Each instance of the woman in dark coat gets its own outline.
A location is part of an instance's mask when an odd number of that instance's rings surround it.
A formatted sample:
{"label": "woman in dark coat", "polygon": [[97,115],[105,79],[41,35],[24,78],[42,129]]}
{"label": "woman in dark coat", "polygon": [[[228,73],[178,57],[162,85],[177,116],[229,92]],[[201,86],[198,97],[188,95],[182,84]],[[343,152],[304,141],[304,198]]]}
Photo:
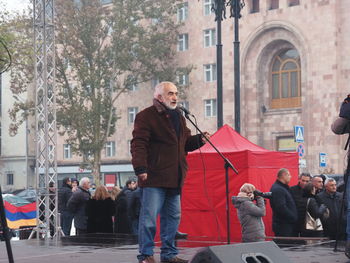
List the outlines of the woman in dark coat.
{"label": "woman in dark coat", "polygon": [[111,198],[105,186],[100,186],[96,188],[94,197],[88,201],[87,205],[86,212],[88,218],[87,227],[87,233],[113,233],[113,217],[115,213],[115,206],[114,202]]}
{"label": "woman in dark coat", "polygon": [[[327,215],[327,210],[326,206],[322,204],[319,206],[315,198],[316,190],[316,188],[311,184],[313,183],[308,183],[303,189],[303,197],[306,210],[315,220],[319,218],[320,219],[325,216]],[[306,229],[306,224],[304,224],[304,226],[301,232],[301,236],[304,237],[322,237],[323,235],[323,228],[320,230],[310,230]]]}

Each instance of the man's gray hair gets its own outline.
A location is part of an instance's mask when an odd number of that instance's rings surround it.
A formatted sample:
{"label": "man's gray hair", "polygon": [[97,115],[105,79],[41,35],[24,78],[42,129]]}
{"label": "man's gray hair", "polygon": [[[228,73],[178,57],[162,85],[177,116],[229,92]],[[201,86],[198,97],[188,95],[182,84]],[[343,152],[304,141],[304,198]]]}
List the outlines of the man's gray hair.
{"label": "man's gray hair", "polygon": [[81,178],[79,182],[79,186],[83,186],[85,184],[90,182],[90,179],[88,177],[84,177],[82,178]]}
{"label": "man's gray hair", "polygon": [[333,178],[327,178],[324,184],[326,185],[330,182],[335,182],[337,181]]}
{"label": "man's gray hair", "polygon": [[160,83],[155,86],[154,94],[154,98],[157,99],[159,95],[163,95],[164,93],[164,88],[169,85],[174,85],[175,87],[175,84],[171,82],[167,81],[165,81]]}

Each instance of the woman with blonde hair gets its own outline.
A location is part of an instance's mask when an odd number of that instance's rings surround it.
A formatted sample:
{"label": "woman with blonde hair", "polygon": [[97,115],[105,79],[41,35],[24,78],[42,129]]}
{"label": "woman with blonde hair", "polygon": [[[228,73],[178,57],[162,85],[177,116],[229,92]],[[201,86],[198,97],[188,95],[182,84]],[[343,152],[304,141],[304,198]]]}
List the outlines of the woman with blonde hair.
{"label": "woman with blonde hair", "polygon": [[118,186],[114,186],[110,192],[111,197],[114,202],[116,200],[118,195],[120,194],[121,190]]}
{"label": "woman with blonde hair", "polygon": [[[232,201],[234,205],[238,211],[238,216],[242,229],[242,242],[250,242],[265,241],[265,227],[262,218],[266,213],[265,206],[265,202],[263,198],[259,196],[254,196],[254,191],[256,190],[255,186],[251,184],[246,183],[242,185],[242,186],[238,195],[232,197]],[[256,203],[253,201],[256,200]]]}
{"label": "woman with blonde hair", "polygon": [[113,201],[105,186],[97,186],[94,197],[88,201],[87,205],[86,212],[88,218],[87,227],[87,233],[113,233],[113,221],[112,217],[114,216],[115,210],[115,206]]}

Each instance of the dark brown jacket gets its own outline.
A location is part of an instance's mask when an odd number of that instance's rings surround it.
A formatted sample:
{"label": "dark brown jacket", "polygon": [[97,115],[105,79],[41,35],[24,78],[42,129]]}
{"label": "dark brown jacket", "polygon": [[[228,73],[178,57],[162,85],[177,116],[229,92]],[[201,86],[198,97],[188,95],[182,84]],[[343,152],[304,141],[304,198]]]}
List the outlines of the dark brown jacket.
{"label": "dark brown jacket", "polygon": [[143,181],[139,180],[139,187],[153,187],[176,188],[183,185],[187,170],[186,155],[188,151],[192,151],[203,145],[200,135],[191,136],[190,130],[187,128],[185,118],[180,114],[180,133],[178,137],[164,106],[158,100],[154,100],[153,106],[147,108],[137,114],[134,125],[133,138],[131,142],[132,164],[137,175],[146,172],[148,175],[147,180]]}

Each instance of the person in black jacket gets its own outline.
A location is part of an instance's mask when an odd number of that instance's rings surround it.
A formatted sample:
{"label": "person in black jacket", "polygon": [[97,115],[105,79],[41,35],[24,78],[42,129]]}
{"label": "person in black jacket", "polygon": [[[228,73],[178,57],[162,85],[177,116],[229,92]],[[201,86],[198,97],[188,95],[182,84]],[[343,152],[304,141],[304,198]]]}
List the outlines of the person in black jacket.
{"label": "person in black jacket", "polygon": [[296,205],[290,192],[288,184],[290,183],[291,176],[288,170],[283,168],[278,171],[277,175],[277,179],[275,183],[271,186],[272,197],[270,203],[273,213],[273,225],[272,223],[273,230],[276,236],[292,237],[296,236],[295,229],[295,225],[297,221],[298,217]]}
{"label": "person in black jacket", "polygon": [[113,233],[113,217],[115,213],[115,207],[114,203],[109,194],[105,186],[98,186],[96,189],[93,197],[87,201],[86,211],[87,219],[87,233]]}
{"label": "person in black jacket", "polygon": [[58,193],[58,212],[60,213],[61,223],[62,230],[65,236],[69,236],[70,234],[73,217],[73,214],[67,209],[67,205],[68,201],[72,195],[72,191],[71,182],[70,178],[67,177],[63,179],[63,184],[61,188],[59,188]]}
{"label": "person in black jacket", "polygon": [[297,235],[300,235],[302,231],[304,228],[305,221],[306,209],[305,199],[303,196],[303,190],[305,186],[309,183],[311,179],[311,175],[308,173],[301,173],[299,176],[298,184],[289,188],[297,208],[298,216],[298,221],[295,226],[296,228],[295,230]]}
{"label": "person in black jacket", "polygon": [[336,189],[337,189],[336,182],[333,178],[328,178],[325,183],[325,190],[316,196],[317,200],[319,204],[324,204],[329,210],[329,216],[327,219],[323,219],[322,222],[324,229],[325,235],[331,239],[336,239],[337,235],[337,231],[339,230],[339,239],[345,239],[346,219],[346,210],[347,205],[344,206],[343,216],[341,220],[341,223],[338,227],[338,221],[341,211],[342,194],[337,192]]}
{"label": "person in black jacket", "polygon": [[128,195],[128,209],[127,209],[130,225],[131,231],[133,235],[138,235],[138,227],[139,219],[141,204],[141,190],[140,188],[136,188],[133,192],[132,190]]}
{"label": "person in black jacket", "polygon": [[90,194],[89,190],[90,186],[90,182],[89,178],[85,177],[83,177],[80,181],[77,189],[72,195],[68,202],[67,207],[70,212],[74,214],[74,223],[76,230],[77,235],[79,235],[87,233],[87,224],[86,207],[87,203],[90,198]]}
{"label": "person in black jacket", "polygon": [[314,187],[312,183],[308,183],[303,189],[303,195],[302,202],[305,206],[305,214],[303,219],[303,223],[301,231],[301,236],[304,237],[322,237],[323,235],[323,226],[321,229],[317,230],[312,230],[306,229],[306,212],[309,212],[313,219],[319,219],[326,218],[328,214],[329,216],[329,211],[325,205],[323,204],[319,205],[316,200],[316,190],[315,185]]}
{"label": "person in black jacket", "polygon": [[117,197],[115,201],[116,209],[115,220],[114,225],[115,223],[114,232],[116,233],[131,234],[132,232],[130,226],[131,225],[129,221],[130,221],[128,215],[128,204],[129,194],[136,188],[137,184],[136,179],[129,179],[126,183],[124,188],[122,190]]}

